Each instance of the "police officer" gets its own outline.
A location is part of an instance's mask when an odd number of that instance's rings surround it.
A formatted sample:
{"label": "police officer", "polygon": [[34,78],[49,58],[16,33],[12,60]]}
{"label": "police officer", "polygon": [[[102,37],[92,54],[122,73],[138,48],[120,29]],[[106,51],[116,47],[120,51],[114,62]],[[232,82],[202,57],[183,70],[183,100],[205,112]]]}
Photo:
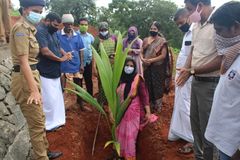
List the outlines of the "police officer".
{"label": "police officer", "polygon": [[39,74],[36,68],[37,60],[36,58],[39,52],[39,45],[35,37],[36,31],[35,25],[39,23],[42,18],[42,11],[45,4],[44,0],[20,0],[22,18],[13,26],[10,37],[10,45],[14,67],[14,71],[12,76],[12,80],[11,89],[12,93],[20,105],[21,110],[23,114],[26,119],[28,125],[30,137],[34,153],[34,159],[39,160],[46,160],[55,158],[61,156],[62,153],[58,152],[48,152],[48,142],[46,138],[45,125],[45,116],[43,112],[40,89],[40,85]]}

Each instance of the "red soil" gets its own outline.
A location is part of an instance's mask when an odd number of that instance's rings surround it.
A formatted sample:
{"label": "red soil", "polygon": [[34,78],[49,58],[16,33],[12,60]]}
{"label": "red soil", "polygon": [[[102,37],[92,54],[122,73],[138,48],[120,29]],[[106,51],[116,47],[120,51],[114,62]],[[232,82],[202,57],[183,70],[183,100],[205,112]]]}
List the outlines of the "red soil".
{"label": "red soil", "polygon": [[[66,125],[59,130],[55,132],[48,133],[48,137],[50,144],[50,149],[57,151],[63,151],[63,156],[58,160],[105,160],[112,156],[112,152],[111,148],[104,149],[104,143],[111,139],[111,137],[108,125],[106,119],[102,116],[100,123],[98,135],[97,137],[94,155],[91,154],[92,150],[93,141],[97,124],[99,114],[95,109],[92,113],[86,112],[82,112],[75,103],[76,97],[72,95],[68,95],[66,99],[67,103],[67,106],[71,106],[67,112],[67,121]],[[160,117],[156,123],[150,124],[139,134],[137,146],[137,159],[140,160],[192,160],[194,159],[192,154],[188,155],[184,155],[177,153],[178,148],[184,145],[186,142],[182,141],[172,142],[168,142],[167,137],[171,118],[173,107],[174,92],[169,94],[169,95],[164,97],[163,112],[158,116]]]}

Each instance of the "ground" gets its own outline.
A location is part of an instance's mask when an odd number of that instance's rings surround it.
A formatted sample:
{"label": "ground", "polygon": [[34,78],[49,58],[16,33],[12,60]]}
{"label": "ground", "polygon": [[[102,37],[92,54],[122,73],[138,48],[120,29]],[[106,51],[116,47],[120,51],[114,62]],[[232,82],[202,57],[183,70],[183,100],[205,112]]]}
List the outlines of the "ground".
{"label": "ground", "polygon": [[[100,120],[99,130],[96,141],[95,151],[92,157],[92,149],[94,137],[99,115],[99,113],[95,110],[91,113],[81,111],[75,103],[77,97],[68,94],[66,100],[66,104],[70,107],[67,112],[66,125],[61,128],[60,130],[53,132],[47,134],[50,144],[50,149],[57,151],[63,151],[63,156],[58,160],[106,160],[112,156],[112,151],[111,147],[104,149],[104,143],[111,139],[111,137],[107,121],[103,116]],[[138,138],[137,147],[137,160],[193,160],[193,155],[183,155],[177,152],[178,148],[184,145],[185,141],[169,142],[167,138],[173,107],[174,92],[172,91],[170,94],[165,96],[164,99],[163,109],[161,113],[157,115],[160,117],[157,122],[150,124],[141,131]],[[98,87],[94,86],[95,90]],[[97,84],[95,79],[95,83],[93,84]]]}

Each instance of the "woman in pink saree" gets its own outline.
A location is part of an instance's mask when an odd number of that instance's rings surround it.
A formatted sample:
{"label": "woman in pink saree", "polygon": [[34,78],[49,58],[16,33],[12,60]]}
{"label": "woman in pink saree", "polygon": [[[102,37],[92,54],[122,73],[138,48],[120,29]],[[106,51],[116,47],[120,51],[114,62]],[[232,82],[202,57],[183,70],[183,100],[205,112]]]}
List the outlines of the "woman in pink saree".
{"label": "woman in pink saree", "polygon": [[131,97],[131,101],[118,127],[117,128],[117,139],[120,144],[121,156],[125,158],[127,160],[136,160],[136,144],[137,136],[143,122],[145,122],[149,121],[151,116],[150,112],[149,99],[148,94],[143,78],[138,74],[137,74],[135,61],[130,57],[128,57],[125,62],[124,70],[123,71],[120,84],[117,91],[122,101],[128,97],[129,96]]}

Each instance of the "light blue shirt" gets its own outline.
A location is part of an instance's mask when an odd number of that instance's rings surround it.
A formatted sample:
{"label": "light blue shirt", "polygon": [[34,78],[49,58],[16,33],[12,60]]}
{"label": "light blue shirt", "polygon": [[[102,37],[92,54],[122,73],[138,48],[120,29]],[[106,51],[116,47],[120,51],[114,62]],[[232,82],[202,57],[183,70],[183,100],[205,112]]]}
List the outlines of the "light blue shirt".
{"label": "light blue shirt", "polygon": [[90,64],[92,61],[92,51],[91,46],[94,42],[94,37],[89,33],[84,34],[80,33],[80,35],[84,44],[85,48],[84,49],[84,66],[86,66],[86,64]]}

